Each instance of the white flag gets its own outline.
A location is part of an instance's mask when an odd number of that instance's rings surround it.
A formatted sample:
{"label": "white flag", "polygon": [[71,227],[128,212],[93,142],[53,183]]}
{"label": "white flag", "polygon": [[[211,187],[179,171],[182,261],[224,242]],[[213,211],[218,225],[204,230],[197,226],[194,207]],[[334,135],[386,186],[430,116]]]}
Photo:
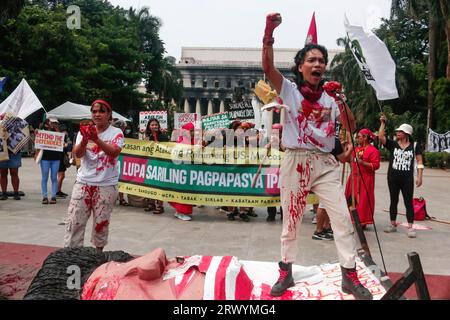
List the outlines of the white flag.
{"label": "white flag", "polygon": [[350,47],[366,79],[367,83],[371,85],[376,91],[377,100],[387,100],[399,98],[395,82],[395,78],[396,66],[386,46],[376,35],[371,32],[365,32],[363,27],[351,25],[346,16],[344,22],[347,34],[350,39]]}
{"label": "white flag", "polygon": [[22,80],[15,90],[0,104],[0,113],[11,113],[20,118],[24,119],[31,114],[41,108],[45,109],[25,79]]}

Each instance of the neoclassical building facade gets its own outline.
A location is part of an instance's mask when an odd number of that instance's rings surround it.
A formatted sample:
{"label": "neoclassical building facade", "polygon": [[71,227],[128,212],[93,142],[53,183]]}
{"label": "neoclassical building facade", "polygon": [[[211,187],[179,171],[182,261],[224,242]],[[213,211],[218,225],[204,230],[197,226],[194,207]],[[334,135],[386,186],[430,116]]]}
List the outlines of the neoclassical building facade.
{"label": "neoclassical building facade", "polygon": [[[261,48],[216,48],[194,47],[183,47],[180,60],[176,67],[181,72],[184,89],[183,98],[181,102],[185,112],[194,112],[205,115],[226,111],[228,106],[233,100],[233,96],[238,89],[243,95],[244,99],[250,100],[253,95],[253,90],[257,82],[264,78],[261,63]],[[274,49],[275,65],[288,78],[294,77],[291,69],[298,49]],[[329,62],[340,51],[334,50],[329,50]]]}

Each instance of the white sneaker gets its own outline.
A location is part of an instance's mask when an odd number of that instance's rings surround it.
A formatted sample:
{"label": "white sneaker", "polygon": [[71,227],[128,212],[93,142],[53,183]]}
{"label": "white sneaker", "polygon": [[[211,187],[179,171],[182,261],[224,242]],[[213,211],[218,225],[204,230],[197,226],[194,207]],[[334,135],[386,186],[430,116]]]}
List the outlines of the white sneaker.
{"label": "white sneaker", "polygon": [[312,220],[312,224],[317,224],[317,221],[316,216],[315,214]]}
{"label": "white sneaker", "polygon": [[384,230],[385,233],[390,233],[395,232],[397,231],[397,227],[392,225],[392,224],[390,225],[386,228]]}
{"label": "white sneaker", "polygon": [[179,219],[184,221],[188,221],[192,220],[192,219],[191,215],[188,215],[179,213],[175,213],[175,217]]}
{"label": "white sneaker", "polygon": [[413,228],[408,228],[407,235],[409,238],[416,238],[416,233]]}

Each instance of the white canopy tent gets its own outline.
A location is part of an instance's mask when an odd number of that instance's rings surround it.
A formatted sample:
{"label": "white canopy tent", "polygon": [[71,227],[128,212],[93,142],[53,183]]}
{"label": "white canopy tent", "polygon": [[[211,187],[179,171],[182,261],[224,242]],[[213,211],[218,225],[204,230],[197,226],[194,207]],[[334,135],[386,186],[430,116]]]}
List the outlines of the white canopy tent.
{"label": "white canopy tent", "polygon": [[[90,106],[86,105],[78,104],[68,101],[63,104],[48,112],[47,115],[48,118],[52,117],[60,120],[73,121],[78,121],[84,119],[90,119],[91,117]],[[125,117],[114,111],[113,112],[112,117],[125,121],[132,121]]]}

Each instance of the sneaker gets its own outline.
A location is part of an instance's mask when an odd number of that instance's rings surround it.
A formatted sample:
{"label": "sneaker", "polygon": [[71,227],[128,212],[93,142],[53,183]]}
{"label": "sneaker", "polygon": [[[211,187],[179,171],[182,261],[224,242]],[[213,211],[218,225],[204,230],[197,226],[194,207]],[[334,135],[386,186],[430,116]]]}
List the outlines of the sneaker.
{"label": "sneaker", "polygon": [[59,198],[66,198],[68,195],[60,191],[56,193],[56,196]]}
{"label": "sneaker", "polygon": [[7,193],[2,193],[0,196],[0,200],[7,200],[8,198]]}
{"label": "sneaker", "polygon": [[191,215],[188,215],[179,213],[175,213],[175,217],[179,219],[184,221],[188,221],[192,220],[192,219]]}
{"label": "sneaker", "polygon": [[330,234],[325,232],[325,230],[321,231],[323,232],[314,232],[312,239],[317,240],[323,240],[330,241],[334,240],[334,239],[333,235]]}
{"label": "sneaker", "polygon": [[323,231],[324,232],[331,235],[334,235],[332,228],[327,228],[329,229],[324,228]]}
{"label": "sneaker", "polygon": [[359,280],[357,274],[356,268],[350,269],[345,268],[341,266],[342,280],[342,291],[348,294],[352,294],[356,300],[372,300],[373,297],[369,290],[362,285]]}
{"label": "sneaker", "polygon": [[57,202],[55,197],[52,197],[50,201],[49,200],[49,204],[56,204]]}
{"label": "sneaker", "polygon": [[384,229],[384,232],[387,233],[392,233],[397,231],[397,227],[393,225],[389,225],[388,227]]}
{"label": "sneaker", "polygon": [[228,220],[231,221],[235,221],[235,214],[233,212],[229,212],[227,215]]}
{"label": "sneaker", "polygon": [[239,216],[244,222],[249,222],[250,220],[250,219],[246,213],[240,213]]}
{"label": "sneaker", "polygon": [[279,271],[280,275],[277,281],[273,286],[271,289],[270,295],[275,297],[282,296],[289,287],[293,287],[295,284],[292,274],[292,263],[287,263],[279,262]]}
{"label": "sneaker", "polygon": [[317,224],[317,221],[316,216],[315,214],[312,220],[312,224]]}
{"label": "sneaker", "polygon": [[13,196],[13,199],[16,200],[21,200],[21,198],[18,192],[15,192]]}
{"label": "sneaker", "polygon": [[408,238],[416,238],[416,233],[413,228],[408,228],[407,233]]}

